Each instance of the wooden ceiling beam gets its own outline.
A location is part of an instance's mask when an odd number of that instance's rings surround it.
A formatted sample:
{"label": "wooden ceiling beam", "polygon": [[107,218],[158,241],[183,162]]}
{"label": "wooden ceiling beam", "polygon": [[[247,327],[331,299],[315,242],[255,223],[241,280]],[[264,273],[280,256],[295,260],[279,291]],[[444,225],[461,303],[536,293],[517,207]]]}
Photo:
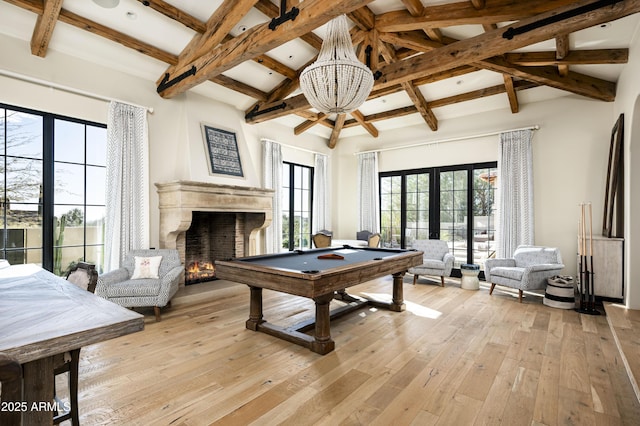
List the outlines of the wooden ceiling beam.
{"label": "wooden ceiling beam", "polygon": [[425,8],[420,0],[402,0],[402,2],[405,7],[411,16],[421,16],[424,12]]}
{"label": "wooden ceiling beam", "polygon": [[[420,55],[395,63],[381,66],[382,77],[374,84],[376,88],[392,85],[418,78],[456,66],[471,64],[538,42],[569,32],[573,32],[640,12],[640,2],[629,0],[622,0],[613,6],[597,9],[587,13],[579,12],[574,16],[564,18],[554,23],[528,29],[525,34],[517,35],[510,39],[504,35],[509,28],[501,28],[464,40],[449,44],[432,51],[427,55]],[[564,7],[515,23],[508,27],[515,30],[542,22],[564,12],[569,12],[594,2],[591,0],[582,0],[569,7]],[[599,92],[603,92],[604,86],[585,94],[596,99],[611,100],[608,92],[603,99]]]}
{"label": "wooden ceiling beam", "polygon": [[222,86],[250,97],[264,102],[268,100],[268,96],[265,92],[221,74],[217,76],[210,79],[209,81],[213,82]]}
{"label": "wooden ceiling beam", "polygon": [[332,4],[323,0],[306,0],[300,4],[299,15],[295,20],[287,21],[273,30],[269,28],[268,23],[261,24],[248,30],[239,36],[217,47],[194,61],[180,63],[156,81],[159,86],[158,93],[165,98],[171,98],[188,90],[193,87],[242,63],[307,33],[337,16],[352,11],[369,3],[374,0],[353,0],[347,3]]}
{"label": "wooden ceiling beam", "polygon": [[346,119],[346,114],[338,114],[335,122],[334,127],[329,139],[328,146],[330,149],[334,149],[337,143]]}
{"label": "wooden ceiling beam", "polygon": [[161,61],[167,64],[175,64],[179,61],[177,56],[149,44],[136,39],[125,34],[114,30],[64,9],[62,9],[59,15],[59,20],[65,23],[76,27],[114,42]]}
{"label": "wooden ceiling beam", "polygon": [[573,93],[593,99],[610,102],[615,100],[616,87],[616,83],[608,81],[571,71],[568,71],[567,76],[560,76],[557,71],[557,67],[526,67],[514,66],[508,62],[502,57],[497,56],[479,62],[483,68],[497,72],[508,74],[512,76]]}
{"label": "wooden ceiling beam", "polygon": [[323,113],[319,113],[316,120],[307,120],[300,124],[294,128],[294,135],[299,135],[308,130],[317,124],[319,124],[327,118],[327,115]]}
{"label": "wooden ceiling beam", "polygon": [[438,127],[438,121],[431,107],[418,87],[409,82],[401,83],[403,88],[413,103],[417,110],[421,115],[431,130],[437,131]]}
{"label": "wooden ceiling beam", "polygon": [[253,7],[258,0],[224,0],[220,6],[215,10],[206,23],[206,29],[202,34],[197,33],[182,51],[179,57],[181,62],[190,62],[212,50],[225,40],[229,33],[237,24]]}
{"label": "wooden ceiling beam", "polygon": [[507,74],[503,74],[504,83],[505,89],[509,102],[512,114],[519,112],[519,104],[512,76]]}
{"label": "wooden ceiling beam", "polygon": [[[279,16],[279,8],[269,0],[260,0],[256,3],[255,8],[271,19],[275,17]],[[319,51],[322,44],[322,39],[316,35],[312,32],[308,32],[308,33],[301,36],[300,39],[304,41],[308,44],[313,47]]]}
{"label": "wooden ceiling beam", "polygon": [[[464,93],[443,98],[431,101],[432,108],[439,108],[482,98],[490,96],[502,94],[506,92],[506,89],[504,85],[497,85],[491,87],[479,89],[474,91]],[[515,91],[526,90],[532,88],[539,87],[538,84],[531,82],[519,80],[514,80],[513,84]]]}
{"label": "wooden ceiling beam", "polygon": [[206,30],[206,25],[198,19],[189,14],[162,0],[137,0],[142,4],[179,23],[199,33],[204,33]]}
{"label": "wooden ceiling beam", "polygon": [[346,15],[360,30],[368,32],[374,28],[375,24],[375,14],[366,6],[365,6],[351,12]]}
{"label": "wooden ceiling beam", "polygon": [[629,49],[623,48],[619,49],[574,50],[572,50],[562,58],[558,59],[555,51],[508,53],[504,54],[505,59],[510,63],[514,65],[529,66],[556,66],[560,64],[573,65],[598,64],[623,64],[628,62]]}
{"label": "wooden ceiling beam", "polygon": [[[558,35],[555,39],[556,43],[556,59],[561,60],[569,54],[570,50],[570,42],[568,34]],[[569,70],[569,65],[565,63],[559,63],[557,66],[559,74],[564,77],[568,76]]]}
{"label": "wooden ceiling beam", "polygon": [[371,123],[367,121],[362,113],[358,110],[353,110],[350,114],[356,122],[362,126],[369,134],[375,138],[379,137],[379,132],[377,128]]}
{"label": "wooden ceiling beam", "polygon": [[429,28],[442,28],[461,25],[481,25],[515,21],[531,17],[564,6],[572,4],[576,0],[557,0],[552,2],[545,0],[495,0],[482,9],[477,9],[468,1],[425,7],[423,12],[419,15],[414,16],[407,10],[402,10],[384,13],[377,15],[375,28],[381,32],[396,32],[416,30],[423,30]]}
{"label": "wooden ceiling beam", "polygon": [[[436,117],[424,96],[418,87],[412,82],[401,82],[400,85],[410,98],[417,110],[421,115],[429,127],[434,131],[436,131],[438,127],[438,122]],[[382,42],[378,43],[380,53],[388,64],[391,64],[397,62],[397,58],[393,49],[389,44]]]}
{"label": "wooden ceiling beam", "polygon": [[[422,4],[420,0],[402,0],[403,3],[411,16],[422,16],[425,12],[425,8]],[[437,41],[441,41],[443,36],[442,31],[438,28],[423,28],[424,31],[428,36],[431,40]]]}
{"label": "wooden ceiling beam", "polygon": [[[570,78],[555,78],[552,87],[589,97],[602,100],[602,93],[610,93],[613,87],[610,82],[590,77],[577,73],[572,73]],[[536,72],[534,68],[529,68],[513,66],[511,70],[500,56],[482,61],[471,63],[479,69],[486,69],[515,76],[544,84],[552,79],[547,73],[541,74]],[[425,52],[431,52],[432,56],[436,52],[435,47],[441,48],[442,44],[429,40],[421,32],[413,32],[396,34],[384,33],[380,34],[381,39],[396,44],[401,44],[415,50]],[[605,61],[597,63],[610,63],[607,61],[624,61],[628,56],[628,52],[623,49],[618,50],[612,49],[609,57],[602,52],[592,54],[586,53],[581,57],[578,52],[571,52],[570,55],[576,54],[576,60],[581,60],[585,63],[595,63],[586,61],[596,59]],[[556,52],[536,52],[530,53],[504,54],[508,58],[530,60],[541,58],[547,59],[556,57]],[[458,40],[447,38],[443,41],[450,45],[458,42]],[[559,61],[554,58],[554,65]],[[568,73],[560,77],[568,77]]]}
{"label": "wooden ceiling beam", "polygon": [[[437,108],[478,99],[489,96],[504,94],[506,90],[504,84],[490,87],[449,97],[431,101],[430,104],[433,108]],[[371,114],[363,117],[367,122],[374,122],[397,118],[408,115],[414,114],[418,112],[415,106],[411,105],[379,113]],[[514,81],[514,87],[516,91],[525,90],[530,88],[539,87],[539,85],[535,83],[524,81]],[[344,127],[348,128],[359,125],[355,120],[347,120]]]}
{"label": "wooden ceiling beam", "polygon": [[[60,21],[80,28],[113,41],[168,64],[177,64],[178,57],[148,44],[144,43],[125,34],[117,32],[66,10],[62,9],[59,16]],[[219,84],[237,91],[253,98],[266,100],[264,92],[225,76],[221,75],[211,79],[212,82]]]}
{"label": "wooden ceiling beam", "polygon": [[36,21],[30,43],[31,51],[32,54],[40,57],[45,57],[48,47],[50,41],[62,6],[63,0],[44,0],[42,14],[39,14]]}

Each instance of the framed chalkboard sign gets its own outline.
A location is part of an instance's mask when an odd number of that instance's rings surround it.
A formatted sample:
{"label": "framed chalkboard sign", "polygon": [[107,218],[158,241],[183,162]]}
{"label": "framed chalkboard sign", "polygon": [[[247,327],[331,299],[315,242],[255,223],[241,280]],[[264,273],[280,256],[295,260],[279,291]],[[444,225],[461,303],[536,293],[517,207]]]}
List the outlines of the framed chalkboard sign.
{"label": "framed chalkboard sign", "polygon": [[215,128],[205,124],[202,124],[203,135],[209,158],[209,170],[210,174],[221,174],[239,177],[243,177],[242,165],[235,133],[230,131]]}

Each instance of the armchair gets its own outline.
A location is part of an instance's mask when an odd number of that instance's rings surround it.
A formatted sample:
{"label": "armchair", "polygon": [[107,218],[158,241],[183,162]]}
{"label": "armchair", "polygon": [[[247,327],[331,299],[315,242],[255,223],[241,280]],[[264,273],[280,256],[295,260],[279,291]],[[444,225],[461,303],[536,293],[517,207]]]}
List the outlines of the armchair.
{"label": "armchair", "polygon": [[419,275],[431,275],[440,276],[441,280],[441,286],[444,286],[444,276],[451,276],[454,260],[454,256],[449,253],[449,248],[447,242],[440,240],[430,239],[428,240],[415,240],[412,245],[412,249],[423,251],[423,264],[409,269],[408,272],[414,275],[413,284],[416,284]]}
{"label": "armchair", "polygon": [[564,267],[559,250],[555,248],[521,245],[515,251],[512,258],[486,259],[485,264],[485,274],[486,282],[491,283],[490,296],[496,285],[501,285],[519,290],[519,302],[521,303],[524,290],[546,289],[547,279],[560,273]]}
{"label": "armchair", "polygon": [[[180,276],[185,271],[179,257],[178,251],[173,249],[153,249],[149,250],[132,250],[125,258],[122,266],[118,269],[111,271],[99,276],[95,294],[122,306],[127,307],[153,307],[157,322],[161,320],[160,309],[165,306],[170,306],[171,299],[178,290]],[[161,256],[159,266],[157,263],[157,256]],[[153,274],[157,268],[157,275]]]}

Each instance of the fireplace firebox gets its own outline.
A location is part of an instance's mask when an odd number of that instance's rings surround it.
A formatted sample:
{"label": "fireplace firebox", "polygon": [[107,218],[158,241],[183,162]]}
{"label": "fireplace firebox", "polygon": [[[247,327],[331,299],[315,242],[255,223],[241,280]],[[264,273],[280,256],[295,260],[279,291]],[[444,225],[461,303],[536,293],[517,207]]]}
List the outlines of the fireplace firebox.
{"label": "fireplace firebox", "polygon": [[192,213],[192,220],[190,228],[185,233],[185,285],[193,284],[208,281],[215,279],[215,260],[244,256],[244,242],[242,232],[244,228],[243,220],[244,214],[216,212],[203,212],[197,211]]}

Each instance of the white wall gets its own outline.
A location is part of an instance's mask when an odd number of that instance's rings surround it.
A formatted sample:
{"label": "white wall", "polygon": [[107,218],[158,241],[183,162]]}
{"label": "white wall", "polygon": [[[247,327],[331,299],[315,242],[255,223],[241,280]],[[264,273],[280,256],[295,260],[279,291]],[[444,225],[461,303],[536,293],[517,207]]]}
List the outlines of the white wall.
{"label": "white wall", "polygon": [[[508,109],[443,121],[437,133],[429,131],[426,125],[402,129],[375,139],[365,136],[349,138],[338,142],[334,163],[336,178],[342,183],[334,188],[334,204],[340,206],[340,212],[357,211],[357,159],[354,153],[371,150],[415,144],[419,142],[439,141],[474,135],[483,135],[497,131],[539,125],[540,129],[534,133],[533,144],[534,168],[535,244],[560,247],[566,267],[564,273],[574,275],[576,271],[576,241],[579,203],[593,202],[593,223],[601,224],[610,129],[613,124],[613,105],[568,96],[557,100],[523,105],[519,114],[512,114]],[[387,171],[498,160],[498,135],[389,151],[381,151],[379,155],[380,171]],[[337,238],[352,238],[357,230],[358,218],[351,214],[347,215],[336,212],[333,218]],[[594,234],[599,229],[594,225]]]}
{"label": "white wall", "polygon": [[640,223],[637,219],[640,215],[640,81],[638,77],[640,73],[640,29],[637,29],[630,49],[629,60],[618,82],[614,113],[616,117],[620,114],[624,114],[625,118],[624,151],[624,159],[625,177],[624,181],[625,217],[624,233],[625,241],[625,300],[627,307],[634,309],[640,309]]}

